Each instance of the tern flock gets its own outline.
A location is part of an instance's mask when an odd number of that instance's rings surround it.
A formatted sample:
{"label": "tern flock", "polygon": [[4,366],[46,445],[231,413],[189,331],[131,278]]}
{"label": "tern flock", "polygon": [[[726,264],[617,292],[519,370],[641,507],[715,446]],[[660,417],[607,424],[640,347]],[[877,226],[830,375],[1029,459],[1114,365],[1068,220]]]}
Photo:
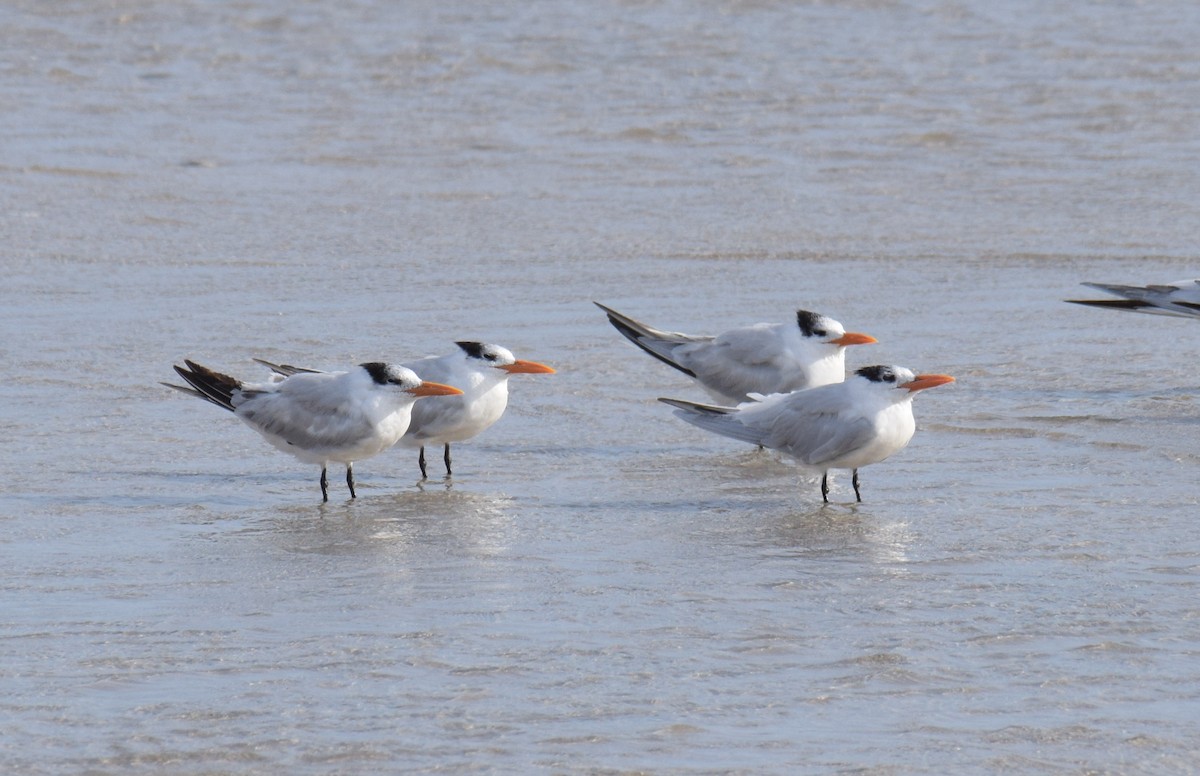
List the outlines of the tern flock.
{"label": "tern flock", "polygon": [[[798,310],[793,321],[737,327],[716,335],[694,335],[657,329],[597,302],[614,328],[645,353],[692,378],[717,404],[662,397],[680,419],[703,430],[783,453],[820,477],[822,501],[829,502],[829,470],[851,469],[855,500],[861,502],[859,468],[886,459],[906,446],[916,431],[912,402],[918,392],[955,381],[949,374],[919,374],[898,365],[870,365],[846,374],[845,348],[878,342],[870,335],[846,331],[840,322],[816,312]],[[174,370],[188,385],[162,384],[229,410],[277,449],[321,467],[320,484],[323,500],[328,501],[328,464],[344,464],[351,499],[356,497],[353,464],[397,446],[417,449],[422,480],[428,477],[425,446],[442,444],[446,476],[452,475],[451,444],[471,439],[499,421],[508,405],[508,379],[514,374],[553,374],[556,370],[541,363],[517,359],[506,347],[462,340],[450,354],[397,364],[370,361],[344,371],[329,372],[254,359],[273,372],[267,382],[249,383],[186,360]],[[1070,303],[1120,311],[1191,318],[1200,318],[1200,278],[1143,286],[1083,283],[1116,298],[1065,300]]]}
{"label": "tern flock", "polygon": [[[953,382],[948,375],[915,373],[901,366],[879,365],[859,368],[846,381],[845,348],[877,342],[871,335],[847,331],[836,319],[801,309],[792,321],[735,328],[711,337],[658,330],[596,302],[620,333],[648,354],[693,378],[718,404],[662,398],[680,418],[699,428],[783,453],[820,476],[822,500],[829,502],[828,471],[850,468],[856,500],[861,501],[859,468],[885,459],[907,445],[916,431],[911,402],[918,391]],[[229,410],[278,449],[319,467],[322,499],[328,501],[328,467],[332,463],[344,464],[350,497],[356,498],[353,464],[397,446],[417,449],[422,480],[428,477],[425,446],[442,444],[446,476],[452,475],[450,445],[473,438],[499,421],[508,404],[508,379],[514,374],[554,374],[552,367],[518,358],[500,345],[462,340],[450,354],[397,364],[370,361],[344,371],[330,372],[254,359],[273,373],[265,382],[246,382],[188,360],[174,369],[187,385],[162,384]]]}

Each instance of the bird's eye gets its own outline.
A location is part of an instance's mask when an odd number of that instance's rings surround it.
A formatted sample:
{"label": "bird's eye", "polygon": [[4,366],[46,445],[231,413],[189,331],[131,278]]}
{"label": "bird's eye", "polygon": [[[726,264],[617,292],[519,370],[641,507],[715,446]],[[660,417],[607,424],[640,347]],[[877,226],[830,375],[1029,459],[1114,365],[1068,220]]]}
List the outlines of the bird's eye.
{"label": "bird's eye", "polygon": [[828,332],[824,329],[814,329],[812,333],[818,337],[825,337]]}
{"label": "bird's eye", "polygon": [[491,361],[493,362],[497,360],[497,358],[496,354],[485,354],[484,357],[486,360]]}

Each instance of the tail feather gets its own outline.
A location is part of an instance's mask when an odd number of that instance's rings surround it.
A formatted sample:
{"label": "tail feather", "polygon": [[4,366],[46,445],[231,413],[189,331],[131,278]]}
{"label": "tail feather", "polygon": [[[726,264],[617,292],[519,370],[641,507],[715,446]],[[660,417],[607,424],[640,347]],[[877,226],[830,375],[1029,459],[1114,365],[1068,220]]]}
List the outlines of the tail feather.
{"label": "tail feather", "polygon": [[242,383],[237,379],[204,367],[185,358],[186,367],[174,366],[175,371],[190,385],[191,389],[164,383],[170,387],[193,394],[229,411],[235,410],[232,400],[234,391],[241,391]]}
{"label": "tail feather", "polygon": [[191,388],[170,383],[160,381],[161,385],[192,396],[207,400],[207,397],[203,394]]}
{"label": "tail feather", "polygon": [[287,364],[277,364],[258,358],[253,358],[254,361],[266,367],[277,374],[285,377],[303,373],[318,373],[321,371]]}
{"label": "tail feather", "polygon": [[652,356],[691,377],[697,377],[693,371],[675,361],[671,355],[676,346],[686,341],[704,339],[673,332],[667,332],[655,329],[596,302],[593,303],[605,311],[611,324],[631,342]]}
{"label": "tail feather", "polygon": [[660,401],[676,408],[674,414],[686,422],[705,430],[731,438],[762,446],[764,436],[763,432],[744,425],[737,417],[738,409],[698,403],[683,400],[660,398]]}
{"label": "tail feather", "polygon": [[694,402],[660,397],[659,401],[674,407],[685,412],[722,416],[731,414],[736,412],[736,408]]}

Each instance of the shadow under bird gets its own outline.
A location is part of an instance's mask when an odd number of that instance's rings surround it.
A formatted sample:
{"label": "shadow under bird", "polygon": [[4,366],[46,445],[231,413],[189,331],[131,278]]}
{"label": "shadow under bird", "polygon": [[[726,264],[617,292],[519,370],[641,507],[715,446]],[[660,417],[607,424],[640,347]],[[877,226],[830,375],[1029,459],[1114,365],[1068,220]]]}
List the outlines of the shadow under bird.
{"label": "shadow under bird", "polygon": [[676,408],[675,415],[702,429],[774,450],[790,456],[809,469],[821,472],[822,500],[828,504],[828,473],[830,469],[853,469],[852,483],[857,501],[861,502],[858,468],[884,460],[906,446],[916,431],[911,401],[919,391],[953,382],[955,378],[939,374],[916,374],[901,366],[876,365],[859,369],[844,382],[783,394],[768,395],[733,407],[723,407],[665,398],[659,400]]}
{"label": "shadow under bird", "polygon": [[[444,444],[443,458],[447,476],[452,474],[450,444],[473,438],[498,421],[505,412],[508,401],[508,379],[515,374],[554,374],[555,369],[540,363],[518,359],[507,349],[498,345],[469,341],[459,341],[457,351],[441,356],[429,357],[402,364],[424,379],[454,384],[463,388],[462,394],[419,404],[413,408],[411,423],[398,443],[400,447],[419,448],[418,464],[423,478],[428,478],[424,446],[430,444]],[[255,359],[279,373],[285,375],[315,371],[289,365],[281,365]]]}
{"label": "shadow under bird", "polygon": [[1082,300],[1064,300],[1071,303],[1114,310],[1190,318],[1200,318],[1200,280],[1189,279],[1162,284],[1136,286],[1090,283],[1081,284],[1120,297],[1116,299]]}
{"label": "shadow under bird", "polygon": [[732,329],[715,336],[693,335],[656,329],[594,301],[607,315],[610,322],[621,334],[650,355],[691,377],[717,401],[744,402],[753,394],[785,393],[840,382],[845,379],[844,349],[848,346],[876,343],[875,337],[845,330],[841,323],[824,315],[799,309],[794,322],[774,324],[763,323]]}
{"label": "shadow under bird", "polygon": [[414,402],[424,397],[461,395],[460,389],[435,382],[422,381],[413,371],[402,366],[377,362],[364,363],[347,371],[323,373],[306,372],[265,383],[247,383],[185,359],[185,367],[173,367],[190,387],[164,383],[168,387],[206,400],[233,413],[275,447],[307,463],[321,465],[320,485],[324,502],[328,500],[327,466],[332,462],[344,464],[351,498],[356,497],[352,463],[377,455],[393,446],[409,428]]}

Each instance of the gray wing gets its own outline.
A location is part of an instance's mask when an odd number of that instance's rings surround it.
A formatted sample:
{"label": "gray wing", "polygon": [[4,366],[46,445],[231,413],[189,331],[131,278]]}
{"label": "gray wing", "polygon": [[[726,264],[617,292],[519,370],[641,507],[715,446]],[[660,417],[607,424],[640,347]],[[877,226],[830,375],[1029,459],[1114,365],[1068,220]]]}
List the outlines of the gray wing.
{"label": "gray wing", "polygon": [[742,404],[739,413],[741,423],[760,432],[761,445],[790,454],[803,464],[816,467],[843,457],[870,443],[876,435],[874,423],[850,408],[840,384],[786,394],[777,394],[766,397],[758,404]]}
{"label": "gray wing", "polygon": [[346,396],[333,385],[343,373],[301,373],[276,384],[277,388],[256,393],[237,407],[235,414],[253,427],[303,449],[314,450],[352,445],[371,435],[375,427],[356,403],[346,401]]}
{"label": "gray wing", "polygon": [[[808,416],[790,428],[777,428],[778,449],[793,456],[806,465],[818,467],[845,457],[870,443],[875,437],[874,424],[862,417],[849,421],[831,416]],[[777,447],[772,444],[776,436],[767,439],[767,447]]]}
{"label": "gray wing", "polygon": [[728,331],[708,341],[683,344],[674,350],[675,359],[703,385],[711,391],[736,400],[743,400],[751,393],[777,390],[782,378],[782,365],[787,357],[776,325],[760,324]]}
{"label": "gray wing", "polygon": [[422,380],[452,385],[466,391],[465,395],[431,397],[417,402],[413,405],[411,421],[408,430],[402,440],[404,447],[415,447],[423,445],[427,440],[439,438],[442,434],[457,428],[463,420],[468,395],[479,377],[466,368],[459,354],[433,356],[405,362],[404,366],[414,371]]}
{"label": "gray wing", "polygon": [[410,424],[403,440],[406,446],[415,446],[431,439],[439,439],[441,435],[459,427],[464,417],[465,400],[463,396],[438,396],[416,402],[413,406]]}

